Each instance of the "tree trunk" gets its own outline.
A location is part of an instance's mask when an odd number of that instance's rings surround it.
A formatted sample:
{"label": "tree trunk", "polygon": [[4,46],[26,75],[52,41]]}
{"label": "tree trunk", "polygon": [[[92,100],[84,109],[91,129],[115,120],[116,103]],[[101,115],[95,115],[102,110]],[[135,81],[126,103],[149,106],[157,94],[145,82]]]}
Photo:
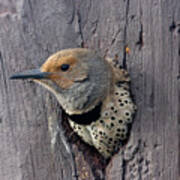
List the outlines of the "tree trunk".
{"label": "tree trunk", "polygon": [[[179,0],[154,1],[150,0],[113,0],[50,0],[0,0],[0,119],[0,179],[5,180],[64,180],[79,179],[134,180],[177,180],[179,176],[179,157],[179,131],[180,115],[179,111],[180,91],[180,14],[180,4]],[[25,81],[12,81],[8,79],[11,74],[28,69],[40,67],[47,57],[58,50],[72,47],[86,47],[97,50],[104,56],[113,57],[118,54],[119,61],[129,70],[132,81],[132,91],[138,110],[131,131],[131,135],[127,143],[111,160],[104,168],[100,168],[97,161],[95,166],[88,162],[82,152],[77,149],[78,144],[68,142],[61,122],[63,121],[60,108],[55,98],[48,92],[36,84]]]}

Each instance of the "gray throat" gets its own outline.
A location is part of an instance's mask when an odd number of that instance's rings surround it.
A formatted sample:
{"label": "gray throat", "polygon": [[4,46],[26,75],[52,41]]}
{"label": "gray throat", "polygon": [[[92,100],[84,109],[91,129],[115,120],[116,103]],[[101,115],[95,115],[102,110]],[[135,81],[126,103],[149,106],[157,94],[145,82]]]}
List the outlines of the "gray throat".
{"label": "gray throat", "polygon": [[93,109],[99,102],[99,97],[98,97],[93,93],[97,91],[96,89],[96,85],[91,83],[91,86],[89,81],[81,83],[76,83],[68,90],[63,90],[59,93],[56,94],[56,96],[59,102],[67,114],[80,114],[88,111]]}

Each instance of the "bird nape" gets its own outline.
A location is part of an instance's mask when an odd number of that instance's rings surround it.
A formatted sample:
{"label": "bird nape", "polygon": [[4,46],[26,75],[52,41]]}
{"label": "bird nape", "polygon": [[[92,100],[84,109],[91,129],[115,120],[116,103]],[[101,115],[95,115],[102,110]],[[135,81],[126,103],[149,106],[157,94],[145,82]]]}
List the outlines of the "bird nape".
{"label": "bird nape", "polygon": [[41,84],[55,95],[58,101],[68,116],[68,120],[71,127],[81,138],[83,141],[96,148],[98,152],[106,158],[110,158],[119,148],[123,141],[128,138],[129,130],[128,126],[132,124],[134,114],[136,110],[136,107],[132,99],[130,91],[130,78],[126,70],[121,68],[115,60],[107,59],[102,58],[97,52],[91,50],[80,48],[76,48],[74,49],[66,49],[58,52],[49,57],[39,69],[30,70],[11,76],[11,79],[30,79]]}

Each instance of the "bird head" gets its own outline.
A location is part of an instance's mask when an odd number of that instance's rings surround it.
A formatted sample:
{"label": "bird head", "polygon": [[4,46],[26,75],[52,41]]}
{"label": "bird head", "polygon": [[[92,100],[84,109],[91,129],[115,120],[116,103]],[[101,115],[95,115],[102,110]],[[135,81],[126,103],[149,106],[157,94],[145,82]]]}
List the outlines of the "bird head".
{"label": "bird head", "polygon": [[71,115],[76,114],[81,114],[87,112],[91,110],[101,102],[107,95],[110,88],[111,78],[111,72],[109,64],[101,57],[95,52],[87,49],[77,48],[75,49],[68,49],[60,51],[54,54],[48,58],[42,66],[38,69],[34,69],[15,74],[9,78],[12,79],[30,79],[42,85],[52,92],[56,97],[63,108],[67,113]]}

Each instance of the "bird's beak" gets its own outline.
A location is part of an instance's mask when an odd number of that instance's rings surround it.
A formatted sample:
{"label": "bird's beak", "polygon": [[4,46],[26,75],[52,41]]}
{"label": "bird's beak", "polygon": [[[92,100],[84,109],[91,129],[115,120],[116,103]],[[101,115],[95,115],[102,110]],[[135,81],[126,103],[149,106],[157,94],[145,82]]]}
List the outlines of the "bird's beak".
{"label": "bird's beak", "polygon": [[43,72],[39,69],[31,69],[33,70],[29,70],[19,73],[17,73],[11,76],[10,79],[47,79],[51,73],[47,72]]}

